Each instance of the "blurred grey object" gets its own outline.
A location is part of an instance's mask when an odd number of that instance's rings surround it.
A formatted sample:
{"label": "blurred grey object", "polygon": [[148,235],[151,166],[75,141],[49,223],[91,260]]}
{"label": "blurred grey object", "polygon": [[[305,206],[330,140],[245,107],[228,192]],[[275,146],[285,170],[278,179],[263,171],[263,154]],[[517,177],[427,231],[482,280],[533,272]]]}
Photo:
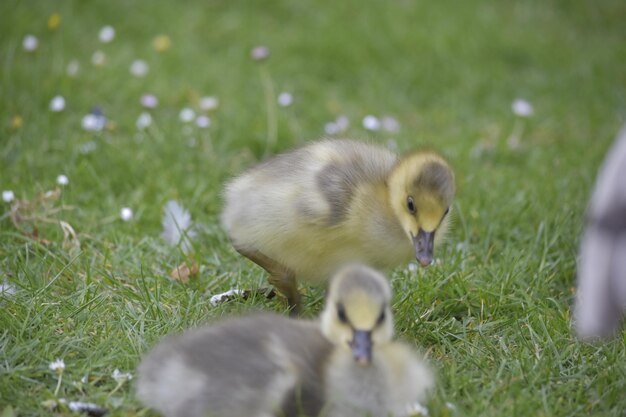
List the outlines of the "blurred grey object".
{"label": "blurred grey object", "polygon": [[579,337],[586,340],[612,336],[617,331],[626,311],[626,125],[624,125],[615,143],[609,151],[600,170],[587,210],[587,221],[582,238],[578,263],[578,287],[574,318],[575,327]]}

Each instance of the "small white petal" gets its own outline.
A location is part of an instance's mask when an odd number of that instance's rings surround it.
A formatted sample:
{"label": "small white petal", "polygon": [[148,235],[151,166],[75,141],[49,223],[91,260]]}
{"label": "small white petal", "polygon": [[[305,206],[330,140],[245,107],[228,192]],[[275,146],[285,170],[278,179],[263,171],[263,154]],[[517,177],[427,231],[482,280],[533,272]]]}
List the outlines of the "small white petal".
{"label": "small white petal", "polygon": [[106,125],[106,118],[101,115],[97,115],[90,113],[83,117],[81,124],[83,129],[89,131],[101,131]]}
{"label": "small white petal", "polygon": [[340,133],[340,129],[335,122],[330,122],[325,124],[324,129],[325,133],[332,136],[337,134]]}
{"label": "small white petal", "polygon": [[380,130],[381,126],[381,124],[378,118],[372,115],[368,115],[363,119],[362,123],[364,128],[371,131],[376,131]]}
{"label": "small white petal", "polygon": [[102,27],[99,33],[99,40],[103,43],[108,43],[112,41],[114,39],[115,35],[115,31],[113,27],[108,25],[103,27]]}
{"label": "small white petal", "polygon": [[286,107],[290,106],[293,102],[293,96],[288,92],[284,92],[280,93],[277,100],[279,105],[282,107]]}
{"label": "small white petal", "polygon": [[408,269],[409,271],[414,273],[415,272],[418,270],[418,267],[416,263],[411,262],[411,263],[408,264]]}
{"label": "small white petal", "polygon": [[200,128],[207,128],[210,126],[211,122],[210,118],[204,115],[200,115],[202,116],[198,116],[196,120],[196,125]]}
{"label": "small white petal", "polygon": [[2,191],[2,199],[5,203],[9,203],[13,201],[14,201],[15,197],[14,192],[11,190],[6,190]]}
{"label": "small white petal", "polygon": [[511,106],[514,114],[521,117],[529,117],[534,114],[534,110],[532,105],[527,101],[523,99],[517,98],[519,99],[514,100]]}
{"label": "small white petal", "polygon": [[260,61],[264,60],[268,58],[270,54],[270,51],[268,47],[264,46],[258,46],[254,48],[253,48],[251,52],[251,56],[253,60]]}
{"label": "small white petal", "polygon": [[57,177],[56,181],[58,185],[65,186],[69,184],[69,180],[67,176],[62,174]]}
{"label": "small white petal", "polygon": [[207,97],[202,97],[200,100],[199,105],[202,110],[209,111],[217,109],[219,106],[219,100],[217,97],[211,96],[205,96]]}
{"label": "small white petal", "polygon": [[106,56],[104,52],[99,50],[97,51],[96,51],[92,54],[91,61],[94,66],[103,66],[106,60]]}
{"label": "small white petal", "polygon": [[136,126],[139,130],[143,130],[145,129],[152,124],[152,116],[147,112],[142,112],[138,118],[136,122]]}
{"label": "small white petal", "polygon": [[184,108],[180,111],[179,115],[179,119],[183,122],[187,123],[192,121],[194,120],[196,116],[194,110],[190,108]]}
{"label": "small white petal", "polygon": [[335,123],[341,132],[345,131],[349,128],[350,124],[348,117],[344,116],[345,115],[341,115],[339,116],[338,116],[335,122]]}
{"label": "small white petal", "polygon": [[65,100],[63,96],[57,95],[51,100],[49,107],[51,111],[56,112],[60,112],[64,110],[65,106]]}
{"label": "small white petal", "polygon": [[140,101],[141,105],[146,108],[151,108],[149,109],[156,108],[158,105],[158,101],[157,97],[151,94],[145,94],[141,97]]}
{"label": "small white petal", "polygon": [[132,374],[128,373],[123,373],[118,369],[116,368],[113,373],[112,376],[117,382],[128,381],[132,379]]}
{"label": "small white petal", "polygon": [[80,64],[78,60],[73,60],[68,63],[66,70],[67,75],[71,77],[75,77],[78,73],[80,68]]}
{"label": "small white petal", "polygon": [[135,60],[131,63],[130,70],[131,74],[134,76],[138,77],[142,77],[146,75],[148,73],[149,69],[148,64],[143,60],[137,59],[139,60]]}
{"label": "small white petal", "polygon": [[31,52],[37,49],[38,45],[38,39],[33,35],[26,35],[23,40],[23,44],[22,42],[23,47],[26,51]]}
{"label": "small white petal", "polygon": [[57,360],[50,363],[49,365],[49,369],[54,371],[63,370],[65,369],[65,364],[63,360],[64,359],[57,359]]}
{"label": "small white petal", "polygon": [[400,124],[395,118],[388,116],[386,116],[382,118],[382,129],[386,131],[391,133],[395,133],[399,132],[400,128]]}
{"label": "small white petal", "polygon": [[126,208],[122,208],[120,212],[120,216],[123,221],[130,221],[133,217],[133,213],[132,209],[125,207]]}

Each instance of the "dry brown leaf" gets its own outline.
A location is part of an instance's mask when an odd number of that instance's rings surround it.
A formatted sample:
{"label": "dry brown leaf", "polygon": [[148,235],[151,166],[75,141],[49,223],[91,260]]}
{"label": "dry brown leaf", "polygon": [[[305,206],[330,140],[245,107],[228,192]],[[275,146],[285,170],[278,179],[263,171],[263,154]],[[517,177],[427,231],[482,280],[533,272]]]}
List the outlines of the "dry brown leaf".
{"label": "dry brown leaf", "polygon": [[184,283],[188,283],[189,279],[195,277],[198,273],[199,269],[198,265],[195,261],[191,261],[191,268],[186,260],[185,261],[170,272],[170,277],[177,281]]}

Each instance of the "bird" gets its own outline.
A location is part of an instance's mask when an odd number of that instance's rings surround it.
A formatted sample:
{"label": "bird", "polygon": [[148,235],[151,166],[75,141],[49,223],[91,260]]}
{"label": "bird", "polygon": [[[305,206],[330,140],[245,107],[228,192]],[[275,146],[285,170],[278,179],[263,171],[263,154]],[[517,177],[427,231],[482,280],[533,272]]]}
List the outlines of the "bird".
{"label": "bird", "polygon": [[614,144],[607,154],[598,175],[587,209],[585,226],[580,245],[577,273],[577,292],[574,313],[574,323],[577,334],[582,340],[597,340],[615,335],[626,312],[626,187],[623,182],[626,177],[626,123],[622,128]]}
{"label": "bird", "polygon": [[388,281],[382,273],[362,264],[349,264],[341,268],[331,279],[326,304],[319,318],[315,320],[297,319],[274,313],[261,313],[229,318],[166,338],[144,357],[138,368],[137,398],[166,417],[239,417],[244,416],[275,417],[361,417],[365,415],[372,417],[405,416],[416,403],[425,399],[434,385],[433,373],[421,355],[408,345],[393,339],[392,293]]}
{"label": "bird", "polygon": [[430,151],[415,151],[400,157],[385,147],[350,139],[324,139],[278,155],[251,168],[226,183],[223,194],[224,205],[220,217],[221,223],[235,250],[268,271],[270,283],[287,299],[291,312],[297,314],[302,307],[296,279],[321,283],[344,263],[361,262],[386,271],[415,259],[424,267],[433,263],[433,249],[435,242],[439,243],[448,226],[449,216],[455,193],[455,176],[449,164],[437,153]]}

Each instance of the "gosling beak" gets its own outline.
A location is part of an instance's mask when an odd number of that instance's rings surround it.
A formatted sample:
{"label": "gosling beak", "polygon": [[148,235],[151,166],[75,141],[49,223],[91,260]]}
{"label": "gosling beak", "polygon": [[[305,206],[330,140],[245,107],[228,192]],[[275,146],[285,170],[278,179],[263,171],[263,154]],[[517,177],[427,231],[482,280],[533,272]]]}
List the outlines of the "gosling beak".
{"label": "gosling beak", "polygon": [[430,232],[426,232],[420,228],[416,236],[412,236],[413,242],[415,248],[416,258],[422,267],[425,267],[431,264],[433,259],[433,253],[434,239],[435,231]]}
{"label": "gosling beak", "polygon": [[353,339],[350,344],[354,360],[358,364],[362,366],[367,366],[371,363],[372,357],[372,349],[371,332],[369,331],[354,330],[353,335]]}

